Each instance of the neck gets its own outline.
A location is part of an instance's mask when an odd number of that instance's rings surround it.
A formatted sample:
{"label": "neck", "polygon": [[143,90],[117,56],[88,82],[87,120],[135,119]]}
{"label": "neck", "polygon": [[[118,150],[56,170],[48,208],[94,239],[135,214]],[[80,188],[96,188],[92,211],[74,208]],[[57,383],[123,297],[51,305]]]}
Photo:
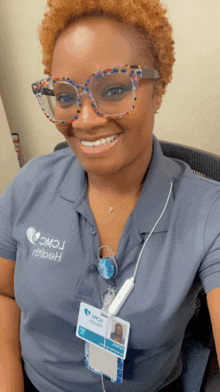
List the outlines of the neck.
{"label": "neck", "polygon": [[129,194],[134,191],[140,189],[144,180],[147,170],[149,166],[152,154],[152,149],[146,155],[139,160],[122,169],[118,172],[112,173],[105,175],[94,173],[88,173],[88,182],[100,192],[122,195],[127,196],[125,195]]}

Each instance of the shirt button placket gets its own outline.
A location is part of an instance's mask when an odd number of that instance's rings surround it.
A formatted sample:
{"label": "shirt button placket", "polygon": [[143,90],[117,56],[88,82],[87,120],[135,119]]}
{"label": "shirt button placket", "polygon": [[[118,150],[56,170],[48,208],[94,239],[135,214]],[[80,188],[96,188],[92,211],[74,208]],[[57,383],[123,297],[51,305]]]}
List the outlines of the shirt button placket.
{"label": "shirt button placket", "polygon": [[[96,265],[94,264],[92,264],[89,269],[89,273],[95,274],[94,273],[98,270]],[[96,231],[94,227],[90,227],[89,232],[90,234],[94,236],[96,233]]]}
{"label": "shirt button placket", "polygon": [[94,264],[90,266],[89,271],[91,273],[95,273],[97,270],[97,266]]}

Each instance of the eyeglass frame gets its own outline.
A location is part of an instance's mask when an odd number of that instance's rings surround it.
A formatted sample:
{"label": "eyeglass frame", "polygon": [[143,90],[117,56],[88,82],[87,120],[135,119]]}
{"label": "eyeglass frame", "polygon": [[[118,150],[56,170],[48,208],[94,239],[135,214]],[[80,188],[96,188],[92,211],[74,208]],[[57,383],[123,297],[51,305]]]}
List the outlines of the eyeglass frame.
{"label": "eyeglass frame", "polygon": [[120,118],[130,114],[130,111],[134,110],[135,104],[130,108],[128,112],[123,113],[119,115],[106,115],[101,112],[98,108],[93,97],[90,89],[91,83],[99,77],[113,73],[120,73],[126,74],[131,77],[132,84],[133,90],[133,100],[136,101],[137,99],[137,93],[140,79],[144,78],[147,79],[159,79],[160,77],[158,71],[154,69],[145,66],[133,65],[125,65],[123,66],[115,66],[111,68],[101,70],[89,76],[85,84],[79,84],[66,77],[54,78],[46,78],[32,84],[32,89],[34,94],[37,98],[40,106],[43,112],[50,122],[54,123],[63,124],[68,124],[72,123],[78,119],[79,115],[70,120],[54,120],[46,113],[42,99],[42,90],[46,84],[51,82],[56,83],[63,81],[69,82],[76,89],[77,93],[77,106],[78,108],[77,113],[80,114],[82,105],[81,106],[82,95],[83,93],[87,95],[91,102],[94,110],[97,115],[109,119]]}

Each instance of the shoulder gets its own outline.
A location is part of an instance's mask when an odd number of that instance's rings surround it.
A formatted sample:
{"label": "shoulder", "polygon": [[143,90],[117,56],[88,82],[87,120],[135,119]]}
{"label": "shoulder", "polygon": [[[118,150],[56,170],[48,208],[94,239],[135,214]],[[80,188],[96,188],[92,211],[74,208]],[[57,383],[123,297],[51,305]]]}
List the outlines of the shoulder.
{"label": "shoulder", "polygon": [[73,152],[70,148],[64,148],[66,149],[59,150],[46,155],[41,156],[32,159],[22,168],[18,174],[24,179],[32,179],[37,177],[42,178],[43,175],[47,176],[50,172],[54,175],[58,174],[62,172],[72,163],[73,163],[76,158]]}
{"label": "shoulder", "polygon": [[176,198],[181,200],[185,205],[188,201],[189,204],[203,203],[208,206],[212,205],[220,196],[220,182],[210,179],[193,171],[186,163],[177,159],[171,159],[175,164],[179,166],[180,170],[178,174],[174,180],[174,193]]}
{"label": "shoulder", "polygon": [[177,159],[170,159],[174,165],[172,169],[173,185],[172,216],[172,224],[178,234],[190,235],[192,236],[199,235],[202,242],[203,242],[209,231],[209,241],[218,235],[220,224],[220,216],[219,212],[220,206],[220,182],[207,178],[192,171],[189,165],[184,162]]}
{"label": "shoulder", "polygon": [[11,202],[14,210],[18,207],[24,204],[27,199],[34,195],[36,196],[47,191],[56,191],[62,182],[66,174],[73,165],[76,159],[76,158],[73,152],[70,148],[67,148],[42,156],[30,159],[18,173],[0,197],[1,200],[0,207],[7,203]]}
{"label": "shoulder", "polygon": [[192,171],[188,165],[179,161],[177,164],[181,165],[183,170],[181,172],[174,180],[173,185],[174,202],[173,207],[173,220],[175,227],[180,228],[177,231],[179,236],[180,231],[186,235],[197,237],[197,244],[200,243],[202,248],[206,251],[217,236],[219,236],[220,226],[220,182],[207,178]]}
{"label": "shoulder", "polygon": [[35,185],[43,183],[49,179],[53,178],[58,180],[61,175],[63,179],[63,175],[74,162],[76,158],[73,152],[70,148],[66,148],[46,155],[33,158],[25,164],[25,165],[18,173],[9,186],[9,188],[15,184],[20,188],[24,186],[30,186],[33,184]]}

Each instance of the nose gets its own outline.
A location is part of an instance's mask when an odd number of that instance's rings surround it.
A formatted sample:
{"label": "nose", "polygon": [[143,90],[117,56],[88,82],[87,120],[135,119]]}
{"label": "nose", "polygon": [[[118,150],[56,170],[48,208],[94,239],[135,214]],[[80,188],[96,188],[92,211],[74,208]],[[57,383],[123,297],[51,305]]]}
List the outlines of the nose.
{"label": "nose", "polygon": [[107,119],[96,114],[89,98],[84,94],[82,95],[81,106],[81,111],[77,120],[73,121],[72,125],[73,129],[80,129],[88,131],[91,129],[91,130],[96,127],[103,126],[108,122],[108,119]]}

